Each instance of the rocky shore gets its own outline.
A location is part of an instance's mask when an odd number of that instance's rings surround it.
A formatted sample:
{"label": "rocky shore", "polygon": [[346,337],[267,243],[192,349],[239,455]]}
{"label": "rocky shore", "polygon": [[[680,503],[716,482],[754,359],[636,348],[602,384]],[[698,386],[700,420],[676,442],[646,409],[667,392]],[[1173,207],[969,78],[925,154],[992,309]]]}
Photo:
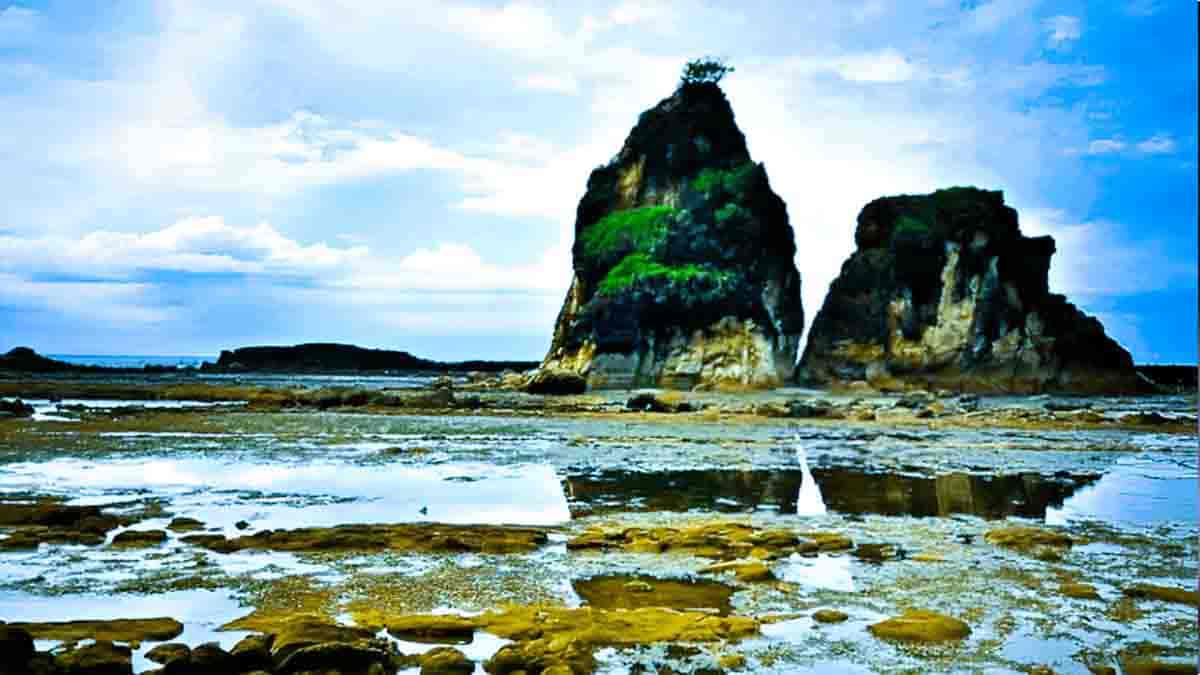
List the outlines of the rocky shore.
{"label": "rocky shore", "polygon": [[587,393],[546,396],[525,392],[533,375],[511,374],[493,378],[481,374],[475,381],[457,383],[444,377],[423,388],[381,389],[346,387],[277,387],[204,384],[108,383],[45,381],[0,382],[0,397],[6,397],[0,419],[29,418],[36,410],[21,400],[106,399],[117,402],[98,412],[83,407],[58,409],[56,413],[86,420],[99,416],[116,419],[186,419],[190,413],[176,409],[147,408],[143,403],[181,401],[216,404],[234,404],[246,412],[315,411],[359,412],[388,415],[462,415],[585,417],[640,417],[704,423],[790,419],[814,424],[918,426],[948,428],[980,427],[1064,429],[1149,429],[1171,433],[1193,433],[1197,430],[1194,410],[1170,415],[1139,411],[1139,396],[1090,399],[1044,395],[1021,397],[991,397],[945,391],[910,390],[903,393],[883,393],[866,388],[824,392],[788,388],[754,393],[696,392],[645,389],[627,392],[603,390]]}

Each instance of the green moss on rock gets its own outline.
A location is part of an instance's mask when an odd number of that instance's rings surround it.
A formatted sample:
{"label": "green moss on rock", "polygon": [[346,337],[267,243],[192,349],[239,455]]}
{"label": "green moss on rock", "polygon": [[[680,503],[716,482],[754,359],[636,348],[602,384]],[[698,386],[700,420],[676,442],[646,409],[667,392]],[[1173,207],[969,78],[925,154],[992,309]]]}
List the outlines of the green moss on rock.
{"label": "green moss on rock", "polygon": [[743,199],[749,187],[753,181],[754,174],[758,166],[753,161],[747,161],[725,170],[709,168],[703,169],[691,182],[692,189],[710,196],[718,192],[723,192],[739,201]]}
{"label": "green moss on rock", "polygon": [[676,208],[660,205],[621,210],[610,213],[586,229],[582,234],[583,252],[590,258],[612,264],[634,253],[650,254],[666,237],[670,218],[676,213]]}
{"label": "green moss on rock", "polygon": [[704,279],[718,284],[721,278],[721,273],[704,266],[689,264],[674,266],[659,263],[646,254],[635,253],[627,256],[618,264],[609,271],[598,287],[598,293],[604,295],[613,295],[629,289],[637,283],[649,279],[660,278],[676,284],[682,284],[698,279]]}

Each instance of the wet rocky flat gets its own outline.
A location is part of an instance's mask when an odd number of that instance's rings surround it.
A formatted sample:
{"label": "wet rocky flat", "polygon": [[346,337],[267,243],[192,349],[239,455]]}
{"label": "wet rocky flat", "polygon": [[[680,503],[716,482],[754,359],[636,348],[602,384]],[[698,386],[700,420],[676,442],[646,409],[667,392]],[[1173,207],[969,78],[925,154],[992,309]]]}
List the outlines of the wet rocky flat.
{"label": "wet rocky flat", "polygon": [[129,662],[128,671],[195,672],[220,662],[227,671],[456,672],[1143,672],[1195,662],[1197,543],[1195,398],[990,398],[870,396],[789,391],[760,394],[652,394],[639,402],[629,393],[553,399],[457,387],[447,403],[443,388],[384,393],[419,405],[339,399],[322,408],[312,393],[288,398],[268,388],[263,398],[169,397],[140,382],[123,397],[32,396],[34,416],[0,420],[0,607],[0,639],[29,635],[43,665],[67,672],[85,658]]}

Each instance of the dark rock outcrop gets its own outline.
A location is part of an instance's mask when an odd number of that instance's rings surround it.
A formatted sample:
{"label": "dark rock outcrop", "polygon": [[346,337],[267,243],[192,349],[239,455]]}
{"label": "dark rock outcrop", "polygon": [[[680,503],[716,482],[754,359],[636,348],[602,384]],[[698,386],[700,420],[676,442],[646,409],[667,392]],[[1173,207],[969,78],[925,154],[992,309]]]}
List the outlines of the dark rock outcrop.
{"label": "dark rock outcrop", "polygon": [[583,374],[591,387],[667,386],[680,388],[704,385],[763,387],[785,383],[792,375],[804,319],[800,296],[800,277],[793,261],[796,249],[784,202],[771,190],[764,167],[752,161],[728,100],[716,83],[682,84],[674,94],[642,114],[619,153],[606,165],[593,170],[577,210],[573,256],[574,275],[542,369]]}
{"label": "dark rock outcrop", "polygon": [[801,379],[821,384],[865,380],[878,388],[920,387],[1022,393],[1046,391],[1099,392],[1136,390],[1137,380],[1129,353],[1106,335],[1100,323],[1048,289],[1048,270],[1056,245],[1050,236],[1028,238],[1020,234],[1016,210],[1004,204],[1002,192],[959,187],[928,194],[878,198],[860,212],[855,235],[857,251],[845,262],[813,324],[802,363]]}
{"label": "dark rock outcrop", "polygon": [[15,417],[19,418],[30,417],[35,413],[35,408],[18,398],[13,400],[0,399],[0,418],[7,417]]}

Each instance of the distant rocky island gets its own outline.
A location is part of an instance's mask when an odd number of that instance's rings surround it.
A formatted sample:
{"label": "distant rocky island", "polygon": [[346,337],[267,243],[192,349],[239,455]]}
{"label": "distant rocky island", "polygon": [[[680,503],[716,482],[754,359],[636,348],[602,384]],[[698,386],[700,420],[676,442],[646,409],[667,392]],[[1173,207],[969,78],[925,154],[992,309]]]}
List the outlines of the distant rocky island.
{"label": "distant rocky island", "polygon": [[537,367],[537,361],[499,361],[473,360],[457,362],[444,362],[419,358],[406,351],[371,349],[351,345],[332,343],[308,343],[291,346],[254,346],[222,351],[215,363],[203,363],[201,370],[207,372],[285,372],[296,373],[319,372],[501,372],[506,370],[523,371]]}
{"label": "distant rocky island", "polygon": [[[365,348],[352,345],[332,343],[309,343],[290,346],[255,346],[222,351],[216,362],[204,362],[198,370],[204,373],[454,373],[462,372],[497,373],[508,370],[521,372],[538,366],[535,361],[497,361],[475,360],[455,362],[444,362],[419,358],[407,352]],[[115,368],[79,365],[45,357],[26,347],[18,347],[0,356],[0,371],[49,374],[92,373],[175,373],[197,369],[160,366],[146,366],[142,368]]]}

